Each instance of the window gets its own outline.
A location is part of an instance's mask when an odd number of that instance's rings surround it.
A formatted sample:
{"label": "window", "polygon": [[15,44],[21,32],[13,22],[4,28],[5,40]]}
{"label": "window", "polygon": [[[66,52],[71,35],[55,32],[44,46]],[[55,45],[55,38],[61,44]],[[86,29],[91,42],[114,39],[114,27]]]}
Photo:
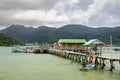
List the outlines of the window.
{"label": "window", "polygon": [[68,44],[66,43],[64,47],[64,48],[68,49]]}
{"label": "window", "polygon": [[75,49],[76,47],[76,45],[74,44],[72,44],[72,49]]}
{"label": "window", "polygon": [[83,48],[83,44],[80,44],[80,48]]}

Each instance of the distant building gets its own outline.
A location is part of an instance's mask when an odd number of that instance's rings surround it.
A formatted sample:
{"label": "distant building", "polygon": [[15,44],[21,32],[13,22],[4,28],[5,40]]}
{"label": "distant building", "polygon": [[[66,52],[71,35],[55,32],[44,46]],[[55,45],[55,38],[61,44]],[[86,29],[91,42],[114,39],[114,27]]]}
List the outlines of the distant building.
{"label": "distant building", "polygon": [[55,49],[58,49],[72,51],[81,51],[81,52],[85,50],[85,47],[82,45],[87,41],[84,39],[59,39],[58,43],[55,43],[54,46]]}

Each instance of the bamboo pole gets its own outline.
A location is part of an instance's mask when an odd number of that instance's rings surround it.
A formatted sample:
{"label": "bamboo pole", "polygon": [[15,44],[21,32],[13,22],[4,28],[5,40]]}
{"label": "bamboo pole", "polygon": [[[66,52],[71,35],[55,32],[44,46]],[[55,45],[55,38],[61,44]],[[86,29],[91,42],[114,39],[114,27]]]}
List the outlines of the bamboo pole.
{"label": "bamboo pole", "polygon": [[110,48],[111,58],[112,56],[112,36],[110,34]]}

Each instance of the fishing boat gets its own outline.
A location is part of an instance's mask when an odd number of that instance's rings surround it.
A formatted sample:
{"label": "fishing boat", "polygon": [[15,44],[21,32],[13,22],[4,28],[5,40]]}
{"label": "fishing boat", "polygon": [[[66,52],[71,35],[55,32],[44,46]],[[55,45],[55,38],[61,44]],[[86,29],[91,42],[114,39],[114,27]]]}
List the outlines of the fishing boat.
{"label": "fishing boat", "polygon": [[48,50],[44,48],[35,48],[34,51],[35,54],[46,53],[48,53]]}
{"label": "fishing boat", "polygon": [[34,53],[34,51],[37,46],[26,46],[25,52],[28,53]]}
{"label": "fishing boat", "polygon": [[42,49],[38,47],[37,46],[34,50],[34,53],[37,54],[41,53],[42,51]]}
{"label": "fishing boat", "polygon": [[12,53],[24,53],[25,51],[25,47],[17,45],[14,45],[12,48]]}
{"label": "fishing boat", "polygon": [[95,64],[86,64],[85,66],[80,68],[81,71],[86,71],[93,70],[95,66]]}
{"label": "fishing boat", "polygon": [[120,51],[120,49],[116,48],[115,47],[114,51]]}

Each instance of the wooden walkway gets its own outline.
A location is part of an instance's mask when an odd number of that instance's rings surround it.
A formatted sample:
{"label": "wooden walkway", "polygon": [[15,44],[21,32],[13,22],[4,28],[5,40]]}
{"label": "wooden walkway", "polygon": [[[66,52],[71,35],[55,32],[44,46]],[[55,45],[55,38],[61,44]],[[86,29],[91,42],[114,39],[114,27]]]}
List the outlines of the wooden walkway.
{"label": "wooden walkway", "polygon": [[99,65],[102,67],[100,68],[105,68],[103,67],[107,65],[106,63],[105,65],[105,60],[109,60],[110,64],[110,69],[108,70],[113,71],[111,70],[115,68],[116,67],[112,64],[116,61],[118,61],[120,64],[120,58],[114,57],[99,56],[96,55],[92,56],[94,55],[90,56],[92,55],[87,55],[82,53],[69,51],[54,50],[49,50],[49,53],[59,56],[73,60],[78,61],[82,63],[83,63],[83,62],[87,64],[88,63],[95,63],[96,67]]}

